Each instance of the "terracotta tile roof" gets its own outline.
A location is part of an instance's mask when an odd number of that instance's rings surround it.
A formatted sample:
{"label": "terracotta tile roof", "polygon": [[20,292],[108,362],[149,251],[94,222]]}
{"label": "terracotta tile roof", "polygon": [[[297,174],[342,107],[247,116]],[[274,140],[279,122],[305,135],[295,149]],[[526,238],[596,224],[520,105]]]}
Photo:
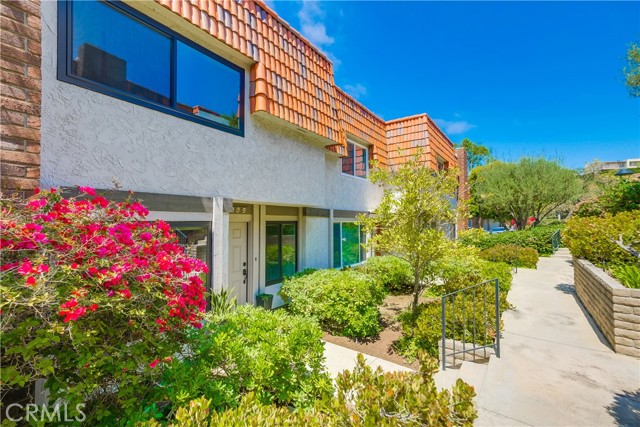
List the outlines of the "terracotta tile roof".
{"label": "terracotta tile roof", "polygon": [[425,155],[425,164],[434,169],[438,169],[438,164],[444,162],[448,168],[457,166],[457,160],[453,144],[449,139],[438,127],[428,115],[425,113],[393,120],[387,122],[387,148],[389,155],[389,163],[392,167],[403,163],[406,158],[412,156],[419,146],[423,148]]}
{"label": "terracotta tile roof", "polygon": [[452,142],[425,113],[386,122],[335,85],[332,63],[327,57],[260,0],[154,0],[254,61],[251,70],[250,93],[250,113],[263,112],[314,133],[326,139],[327,149],[340,155],[346,154],[346,141],[349,134],[372,145],[372,158],[379,160],[382,166],[399,164],[404,157],[398,155],[397,147],[404,149],[409,156],[418,145],[426,147],[428,166],[438,168],[438,157],[451,165],[456,165],[456,157]]}
{"label": "terracotta tile roof", "polygon": [[[388,166],[388,158],[386,136],[386,123],[356,100],[336,86],[336,93],[339,107],[338,112],[341,126],[348,135],[352,135],[372,145],[371,156],[373,160],[378,160],[383,168]],[[328,148],[340,153],[334,146]]]}

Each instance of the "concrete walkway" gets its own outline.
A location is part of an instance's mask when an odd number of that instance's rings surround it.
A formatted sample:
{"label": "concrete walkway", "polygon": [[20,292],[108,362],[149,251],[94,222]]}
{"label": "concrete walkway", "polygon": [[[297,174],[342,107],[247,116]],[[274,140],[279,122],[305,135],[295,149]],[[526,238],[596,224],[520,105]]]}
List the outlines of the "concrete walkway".
{"label": "concrete walkway", "polygon": [[500,358],[493,357],[485,369],[483,377],[475,378],[479,416],[476,426],[640,426],[640,360],[614,353],[577,299],[573,284],[573,271],[569,252],[565,248],[549,258],[541,258],[537,270],[521,269],[515,277],[508,301],[516,307],[502,316],[505,325]]}
{"label": "concrete walkway", "polygon": [[[329,342],[324,342],[325,346],[325,353],[327,370],[332,378],[336,378],[337,374],[345,370],[352,370],[356,365],[356,360],[358,352]],[[365,354],[365,360],[367,364],[375,369],[380,366],[385,372],[402,371],[412,371],[409,368],[378,358]]]}

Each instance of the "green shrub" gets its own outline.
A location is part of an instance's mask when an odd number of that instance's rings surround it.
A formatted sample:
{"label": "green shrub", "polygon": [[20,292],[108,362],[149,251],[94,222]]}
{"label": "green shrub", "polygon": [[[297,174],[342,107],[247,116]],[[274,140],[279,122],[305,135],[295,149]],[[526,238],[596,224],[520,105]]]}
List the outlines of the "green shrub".
{"label": "green shrub", "polygon": [[[401,372],[385,373],[379,368],[375,371],[365,364],[363,355],[358,355],[358,363],[354,370],[341,373],[336,380],[337,390],[336,395],[328,395],[306,411],[291,411],[286,408],[263,404],[252,395],[246,396],[237,408],[221,412],[210,411],[211,401],[204,398],[194,400],[176,412],[175,422],[168,427],[243,427],[247,426],[262,427],[282,426],[331,427],[367,427],[371,426],[390,427],[449,426],[471,427],[478,415],[473,402],[475,395],[473,388],[459,379],[451,390],[437,390],[433,376],[438,370],[437,360],[423,358],[421,371],[416,373]],[[159,427],[159,422],[149,421],[141,427]]]}
{"label": "green shrub", "polygon": [[636,265],[620,265],[612,267],[612,275],[618,280],[626,287],[636,289],[640,289],[640,267]]}
{"label": "green shrub", "polygon": [[555,225],[549,225],[547,226],[539,226],[523,230],[514,231],[492,234],[475,229],[471,229],[461,233],[458,240],[461,243],[468,246],[474,246],[484,250],[498,245],[507,244],[512,244],[535,249],[542,256],[547,256],[553,254],[552,235],[562,228]]}
{"label": "green shrub", "polygon": [[493,262],[484,260],[480,260],[480,273],[483,280],[499,279],[499,287],[500,291],[506,294],[510,289],[513,277],[511,268],[508,264],[501,262]]}
{"label": "green shrub", "polygon": [[294,314],[317,319],[324,330],[332,333],[352,337],[360,338],[374,336],[380,332],[381,328],[379,321],[379,307],[385,296],[384,288],[367,275],[356,271],[350,270],[341,271],[331,269],[317,271],[310,274],[286,279],[279,293],[288,304],[288,310]]}
{"label": "green shrub", "polygon": [[432,294],[441,295],[457,291],[464,288],[478,284],[484,281],[498,278],[501,291],[506,292],[510,289],[512,278],[511,268],[508,264],[501,262],[493,262],[484,260],[479,257],[477,248],[456,245],[443,259],[435,270],[441,284],[432,289]]}
{"label": "green shrub", "polygon": [[504,262],[512,266],[528,268],[536,268],[539,257],[537,250],[527,247],[519,247],[516,245],[504,244],[500,244],[481,251],[480,255],[483,259],[496,262]]}
{"label": "green shrub", "polygon": [[182,355],[165,364],[161,384],[154,397],[156,401],[168,400],[174,408],[201,396],[211,400],[210,406],[217,410],[237,406],[244,394],[251,392],[261,404],[309,406],[324,393],[330,393],[332,389],[330,379],[324,371],[324,347],[321,341],[322,331],[313,320],[292,316],[281,310],[269,311],[249,306],[240,306],[221,317],[210,317],[201,330],[193,330],[189,344]]}
{"label": "green shrub", "polygon": [[460,246],[455,246],[452,251],[445,256],[437,266],[436,273],[440,283],[431,292],[438,295],[450,293],[482,282],[483,278],[480,269],[480,259],[477,255],[477,249]]}
{"label": "green shrub", "polygon": [[572,255],[579,258],[583,258],[601,267],[634,263],[637,259],[614,243],[621,235],[624,242],[640,250],[640,211],[621,212],[615,216],[608,214],[602,217],[572,217],[567,221],[567,225],[563,233],[563,238]]}
{"label": "green shrub", "polygon": [[393,256],[376,256],[369,259],[363,264],[355,269],[373,277],[374,280],[385,288],[389,292],[394,293],[405,294],[413,292],[414,283],[413,272],[410,265],[406,260]]}
{"label": "green shrub", "polygon": [[461,231],[457,241],[462,244],[468,246],[472,246],[476,247],[483,248],[488,240],[492,235],[488,232],[481,228],[469,228],[469,229]]}

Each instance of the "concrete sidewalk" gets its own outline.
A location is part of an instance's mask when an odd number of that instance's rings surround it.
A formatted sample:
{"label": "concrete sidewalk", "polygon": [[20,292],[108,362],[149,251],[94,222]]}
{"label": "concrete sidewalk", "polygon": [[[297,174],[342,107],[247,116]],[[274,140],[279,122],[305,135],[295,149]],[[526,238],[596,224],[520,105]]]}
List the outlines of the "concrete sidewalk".
{"label": "concrete sidewalk", "polygon": [[[327,370],[332,378],[336,378],[337,374],[345,370],[352,370],[356,365],[356,360],[358,352],[329,342],[324,342],[325,346],[325,353]],[[381,367],[385,372],[402,371],[412,371],[411,369],[401,365],[368,355],[364,354],[366,363],[373,368]]]}
{"label": "concrete sidewalk", "polygon": [[541,258],[537,270],[521,269],[515,277],[508,301],[516,307],[503,315],[505,327],[501,345],[501,358],[492,358],[482,378],[476,383],[477,401],[479,412],[478,426],[640,426],[640,360],[614,353],[576,297],[573,282],[573,271],[569,251],[563,249],[550,258]]}

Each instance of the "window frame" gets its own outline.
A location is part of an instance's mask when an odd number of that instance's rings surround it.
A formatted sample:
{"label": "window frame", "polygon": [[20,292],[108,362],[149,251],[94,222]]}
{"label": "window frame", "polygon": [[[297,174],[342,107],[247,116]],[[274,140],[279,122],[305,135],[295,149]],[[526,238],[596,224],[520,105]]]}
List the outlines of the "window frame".
{"label": "window frame", "polygon": [[[242,137],[244,137],[245,121],[245,69],[219,56],[207,49],[183,36],[118,0],[96,0],[151,29],[169,38],[171,42],[170,53],[170,82],[170,100],[171,106],[166,106],[118,89],[71,74],[73,43],[73,0],[58,0],[57,53],[57,79],[86,89],[186,120]],[[239,94],[240,100],[238,120],[240,125],[237,129],[184,112],[177,108],[177,47],[179,41],[240,74],[240,81]]]}
{"label": "window frame", "polygon": [[[370,167],[369,162],[370,149],[369,147],[351,140],[347,140],[347,144],[352,144],[354,147],[352,161],[353,159],[353,164],[352,173],[345,173],[342,167],[342,160],[350,156],[341,157],[341,171],[342,175],[344,175],[364,180],[368,180],[369,176]],[[365,177],[357,176],[356,173],[356,151],[355,147],[359,147],[365,150],[366,152],[365,173]],[[348,147],[347,150],[348,153]]]}
{"label": "window frame", "polygon": [[[367,237],[364,233],[362,229],[362,224],[356,224],[358,227],[358,234],[359,240],[358,244],[359,250],[359,262],[345,266],[343,263],[343,239],[342,241],[343,232],[342,227],[344,223],[352,223],[354,224],[358,221],[345,219],[346,220],[337,220],[332,223],[334,228],[336,224],[340,224],[340,236],[339,240],[340,244],[340,266],[333,265],[333,268],[338,269],[343,269],[341,268],[356,266],[364,263],[368,257],[367,251],[362,247],[362,244],[365,243]],[[335,260],[335,253],[333,253],[332,260],[333,264]],[[365,242],[362,241],[363,234],[365,237]],[[364,259],[361,258],[364,253]],[[334,246],[335,248],[335,241]],[[332,232],[333,235],[333,229]]]}
{"label": "window frame", "polygon": [[[295,253],[295,271],[297,274],[299,265],[298,264],[299,234],[298,221],[266,221],[265,226],[265,250],[264,259],[265,287],[281,284],[284,279],[283,273],[282,250],[282,229],[283,225],[294,225],[295,237],[294,241],[295,243],[294,249]],[[280,261],[279,267],[280,271],[279,277],[277,279],[267,280],[267,276],[266,271],[267,267],[266,252],[266,228],[270,225],[279,225],[278,246],[278,254]]]}

